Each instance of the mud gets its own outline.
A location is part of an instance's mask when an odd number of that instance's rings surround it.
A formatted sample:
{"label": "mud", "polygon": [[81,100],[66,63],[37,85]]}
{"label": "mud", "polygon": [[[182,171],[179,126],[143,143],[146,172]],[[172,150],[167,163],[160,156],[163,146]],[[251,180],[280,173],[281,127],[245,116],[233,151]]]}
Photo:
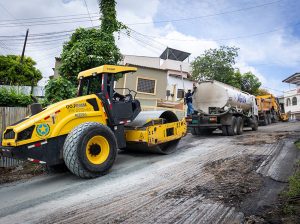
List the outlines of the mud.
{"label": "mud", "polygon": [[250,134],[246,136],[244,135],[239,136],[235,142],[235,144],[240,145],[256,145],[269,144],[273,144],[279,141],[288,137],[291,138],[299,136],[300,133],[296,131],[275,131],[272,133],[261,133]]}
{"label": "mud", "polygon": [[10,183],[13,182],[23,180],[27,180],[35,176],[37,176],[45,173],[45,170],[43,166],[38,164],[33,164],[25,162],[25,163],[19,165],[15,167],[7,168],[0,168],[0,184]]}
{"label": "mud", "polygon": [[263,182],[263,178],[257,173],[255,171],[261,164],[264,160],[264,156],[253,156],[247,155],[245,156],[237,157],[217,160],[209,163],[204,166],[204,170],[214,176],[214,180],[210,181],[204,185],[197,185],[192,188],[184,187],[176,189],[167,193],[165,196],[166,199],[180,199],[184,198],[187,199],[201,195],[208,199],[224,203],[228,206],[232,206],[239,207],[241,202],[245,199],[248,194],[258,190],[261,188]]}

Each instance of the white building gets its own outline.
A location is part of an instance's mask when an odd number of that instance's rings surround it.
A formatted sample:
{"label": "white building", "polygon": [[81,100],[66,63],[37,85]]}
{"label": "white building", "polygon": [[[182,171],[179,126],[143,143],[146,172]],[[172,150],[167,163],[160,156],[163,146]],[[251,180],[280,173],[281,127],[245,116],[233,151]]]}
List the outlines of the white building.
{"label": "white building", "polygon": [[283,82],[288,83],[293,86],[296,87],[292,89],[284,92],[284,98],[285,108],[285,112],[291,113],[290,114],[290,120],[300,120],[300,73],[296,73],[283,80]]}

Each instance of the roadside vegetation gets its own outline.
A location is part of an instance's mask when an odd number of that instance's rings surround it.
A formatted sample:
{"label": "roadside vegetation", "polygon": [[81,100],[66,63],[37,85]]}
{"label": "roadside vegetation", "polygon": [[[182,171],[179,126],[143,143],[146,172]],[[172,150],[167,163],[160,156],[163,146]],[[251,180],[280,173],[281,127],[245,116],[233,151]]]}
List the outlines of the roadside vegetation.
{"label": "roadside vegetation", "polygon": [[[78,83],[77,77],[79,72],[92,68],[106,64],[110,64],[117,65],[123,59],[119,49],[116,44],[114,35],[115,33],[128,28],[116,19],[116,0],[99,1],[100,16],[101,26],[98,28],[77,28],[68,41],[64,43],[61,55],[61,65],[59,71],[60,76],[59,80],[50,80],[46,86],[45,100],[44,105],[49,104],[74,97],[74,90]],[[66,84],[70,90],[66,90]],[[62,81],[66,83],[65,85]],[[52,88],[56,90],[51,90]]]}
{"label": "roadside vegetation", "polygon": [[16,89],[12,88],[7,88],[4,87],[0,88],[0,106],[5,107],[25,107],[33,103],[33,99],[28,95],[21,93],[23,92],[18,92]]}
{"label": "roadside vegetation", "polygon": [[[296,164],[296,168],[295,172],[289,179],[289,183],[288,190],[283,193],[284,201],[285,199],[285,204],[283,210],[286,215],[294,215],[298,216],[298,220],[300,221],[300,160],[298,160]],[[299,140],[295,142],[296,147],[300,150],[300,138]]]}

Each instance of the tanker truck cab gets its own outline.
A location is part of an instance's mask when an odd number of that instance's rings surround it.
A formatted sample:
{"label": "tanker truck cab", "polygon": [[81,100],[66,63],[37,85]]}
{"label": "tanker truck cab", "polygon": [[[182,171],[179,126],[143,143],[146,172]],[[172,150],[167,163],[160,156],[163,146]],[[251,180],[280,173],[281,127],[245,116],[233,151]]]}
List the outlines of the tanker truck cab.
{"label": "tanker truck cab", "polygon": [[189,129],[193,135],[207,135],[218,129],[222,130],[223,135],[239,135],[243,133],[244,127],[249,127],[253,130],[257,130],[258,123],[257,121],[258,111],[254,96],[249,94],[229,85],[213,80],[204,81],[197,84],[193,97],[193,105],[195,109],[195,113],[187,118],[186,119]]}
{"label": "tanker truck cab", "polygon": [[14,124],[7,127],[2,136],[2,143],[0,147],[0,155],[7,157],[30,161],[36,163],[45,164],[53,170],[61,169],[65,165],[74,174],[83,178],[93,178],[107,173],[114,163],[118,149],[127,150],[127,146],[139,146],[150,151],[166,154],[175,151],[177,143],[186,133],[186,124],[184,120],[180,121],[172,111],[152,111],[147,113],[141,112],[140,102],[135,97],[137,92],[126,89],[120,89],[120,91],[128,91],[128,95],[123,95],[115,91],[113,87],[117,75],[137,71],[134,67],[106,65],[80,72],[78,76],[79,84],[77,97],[61,101],[42,109],[40,105],[35,105],[31,115]]}

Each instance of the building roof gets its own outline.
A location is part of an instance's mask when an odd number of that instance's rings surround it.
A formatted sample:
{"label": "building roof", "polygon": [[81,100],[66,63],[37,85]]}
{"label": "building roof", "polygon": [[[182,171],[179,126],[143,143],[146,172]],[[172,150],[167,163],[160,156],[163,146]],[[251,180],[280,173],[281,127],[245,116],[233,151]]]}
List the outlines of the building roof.
{"label": "building roof", "polygon": [[294,74],[283,80],[282,82],[293,84],[300,84],[300,73],[298,72]]}
{"label": "building roof", "polygon": [[174,60],[177,61],[183,61],[190,56],[190,53],[186,52],[171,48],[167,47],[164,52],[160,55],[160,58],[165,60],[168,59]]}

